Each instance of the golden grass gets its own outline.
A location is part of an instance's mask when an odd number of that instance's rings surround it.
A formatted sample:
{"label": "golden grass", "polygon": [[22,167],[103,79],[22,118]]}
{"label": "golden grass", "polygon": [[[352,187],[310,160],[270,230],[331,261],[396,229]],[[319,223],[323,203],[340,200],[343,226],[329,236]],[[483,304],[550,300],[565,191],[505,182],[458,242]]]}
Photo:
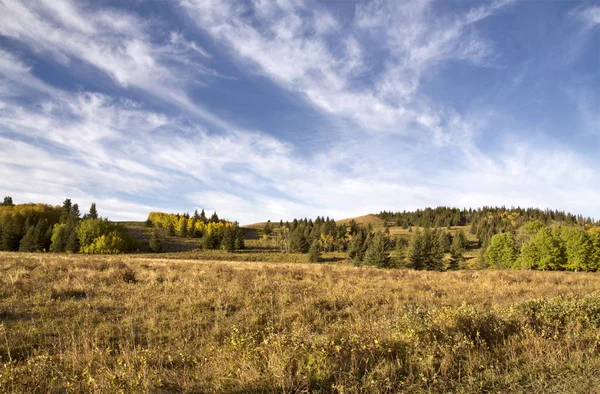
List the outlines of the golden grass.
{"label": "golden grass", "polygon": [[600,275],[593,273],[490,271],[424,272],[352,267],[348,265],[181,260],[134,256],[96,256],[0,253],[0,392],[198,392],[470,392],[597,392],[600,385],[600,358],[598,354],[600,334],[600,295],[592,293],[600,288]]}

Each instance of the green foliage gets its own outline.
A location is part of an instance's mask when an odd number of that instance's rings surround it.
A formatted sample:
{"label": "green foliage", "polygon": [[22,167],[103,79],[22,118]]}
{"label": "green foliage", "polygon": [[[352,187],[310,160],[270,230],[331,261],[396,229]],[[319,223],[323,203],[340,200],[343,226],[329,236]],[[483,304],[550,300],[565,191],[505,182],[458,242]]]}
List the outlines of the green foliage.
{"label": "green foliage", "polygon": [[444,270],[443,254],[444,254],[442,247],[439,244],[439,235],[427,228],[422,232],[418,230],[412,234],[406,253],[406,267],[419,270]]}
{"label": "green foliage", "polygon": [[319,262],[321,257],[321,253],[318,241],[315,240],[311,245],[308,254],[308,261],[314,263]]}
{"label": "green foliage", "polygon": [[485,250],[483,257],[487,266],[497,268],[513,268],[517,257],[517,253],[514,236],[510,233],[501,233],[499,234],[495,234],[491,239],[489,244]]}
{"label": "green foliage", "polygon": [[393,261],[390,256],[391,246],[391,242],[385,233],[377,232],[371,240],[364,254],[362,265],[373,266],[381,268],[391,268],[394,266]]}
{"label": "green foliage", "polygon": [[163,248],[163,241],[164,237],[160,231],[161,230],[155,229],[152,233],[149,243],[149,247],[153,252],[158,253],[162,252]]}
{"label": "green foliage", "polygon": [[450,253],[451,255],[448,267],[448,269],[452,270],[456,270],[460,268],[460,264],[465,260],[463,254],[465,250],[463,238],[462,239],[458,233],[457,235],[453,237],[452,243],[450,247]]}
{"label": "green foliage", "polygon": [[3,206],[11,206],[15,205],[13,203],[12,197],[9,196],[5,196],[2,203],[0,205]]}
{"label": "green foliage", "polygon": [[96,205],[95,203],[92,203],[88,214],[87,217],[87,218],[92,219],[97,219],[99,218],[97,210]]}
{"label": "green foliage", "polygon": [[220,245],[220,240],[218,236],[217,232],[210,232],[206,234],[205,234],[203,238],[202,237],[203,247],[205,249],[219,249]]}
{"label": "green foliage", "polygon": [[62,223],[66,223],[70,217],[71,215],[72,204],[71,199],[67,198],[63,203],[59,222]]}
{"label": "green foliage", "polygon": [[293,230],[290,235],[290,247],[292,252],[297,253],[308,253],[310,246],[307,235],[307,226],[303,223],[296,226]]}
{"label": "green foliage", "polygon": [[272,235],[273,231],[273,228],[270,220],[269,219],[263,228],[263,234],[267,235],[268,236]]}
{"label": "green foliage", "polygon": [[127,233],[123,227],[109,222],[103,219],[87,219],[80,221],[76,229],[77,239],[79,244],[80,252],[88,254],[116,254],[134,251],[138,246],[136,241]]}
{"label": "green foliage", "polygon": [[566,254],[565,249],[560,239],[553,234],[548,228],[543,228],[531,236],[530,240],[523,244],[520,257],[517,261],[518,266],[525,269],[556,270],[564,268],[566,261]]}
{"label": "green foliage", "polygon": [[175,228],[172,222],[167,225],[167,235],[170,236],[175,236]]}
{"label": "green foliage", "polygon": [[564,226],[558,226],[553,233],[561,239],[565,249],[567,260],[563,268],[575,271],[595,271],[598,267],[598,254],[596,248],[594,236],[585,230],[578,227]]}
{"label": "green foliage", "polygon": [[81,252],[88,254],[118,254],[133,251],[134,247],[134,242],[122,231],[117,228],[113,227],[107,234],[103,234],[94,240],[91,244],[81,247]]}

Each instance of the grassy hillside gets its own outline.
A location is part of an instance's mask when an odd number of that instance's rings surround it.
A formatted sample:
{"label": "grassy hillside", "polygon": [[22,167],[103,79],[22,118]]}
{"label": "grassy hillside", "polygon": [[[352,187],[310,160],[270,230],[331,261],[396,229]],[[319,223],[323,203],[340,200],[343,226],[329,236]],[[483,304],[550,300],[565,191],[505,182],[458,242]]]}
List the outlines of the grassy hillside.
{"label": "grassy hillside", "polygon": [[600,385],[600,314],[600,275],[593,273],[494,271],[425,272],[351,267],[346,265],[216,262],[137,256],[100,256],[0,253],[0,392],[142,392],[165,393],[188,392],[458,392],[517,392],[594,393]]}

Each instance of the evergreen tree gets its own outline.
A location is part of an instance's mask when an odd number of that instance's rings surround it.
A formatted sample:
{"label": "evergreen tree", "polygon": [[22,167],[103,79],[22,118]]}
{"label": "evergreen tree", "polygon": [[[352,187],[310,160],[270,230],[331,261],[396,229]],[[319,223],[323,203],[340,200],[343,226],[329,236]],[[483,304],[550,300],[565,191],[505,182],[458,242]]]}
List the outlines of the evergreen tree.
{"label": "evergreen tree", "polygon": [[211,231],[204,234],[204,235],[202,240],[204,249],[211,250],[218,249],[220,245],[219,238],[215,231]]}
{"label": "evergreen tree", "polygon": [[65,249],[66,252],[75,253],[79,252],[80,246],[79,238],[78,238],[76,230],[76,226],[74,222],[69,222],[66,227],[66,231],[67,235]]}
{"label": "evergreen tree", "polygon": [[169,222],[169,224],[167,226],[167,235],[170,236],[175,236],[175,229],[173,223]]}
{"label": "evergreen tree", "polygon": [[0,205],[5,206],[11,206],[15,205],[13,203],[12,197],[8,196],[6,196],[6,198],[5,196],[2,204],[0,204]]}
{"label": "evergreen tree", "polygon": [[79,204],[73,204],[71,209],[69,217],[73,220],[76,221],[80,219],[81,215],[78,205]]}
{"label": "evergreen tree", "polygon": [[235,244],[234,248],[237,250],[241,250],[245,248],[243,231],[242,229],[238,227],[235,236]]}
{"label": "evergreen tree", "polygon": [[267,235],[268,236],[272,235],[273,230],[270,219],[269,219],[263,228],[263,234]]}
{"label": "evergreen tree", "polygon": [[450,252],[451,243],[452,243],[451,239],[449,238],[449,234],[445,231],[441,230],[443,231],[439,231],[438,236],[438,243],[441,253],[446,253]]}
{"label": "evergreen tree", "polygon": [[40,219],[35,227],[34,234],[35,251],[49,251],[52,231],[47,218]]}
{"label": "evergreen tree", "polygon": [[453,239],[450,249],[451,256],[448,269],[455,270],[459,269],[460,265],[464,260],[463,254],[465,250],[460,236],[456,235]]}
{"label": "evergreen tree", "polygon": [[316,240],[314,241],[313,241],[310,247],[308,254],[308,258],[309,262],[313,262],[314,263],[319,262],[321,257],[321,253],[319,245],[317,240]]}
{"label": "evergreen tree", "polygon": [[92,219],[98,219],[98,214],[97,210],[96,205],[95,203],[92,203],[88,214],[87,217],[87,218]]}
{"label": "evergreen tree", "polygon": [[185,218],[181,218],[180,220],[179,229],[179,236],[183,237],[187,237],[188,235],[187,221]]}
{"label": "evergreen tree", "polygon": [[2,223],[2,237],[0,241],[0,246],[1,250],[8,251],[17,251],[19,248],[19,243],[22,235],[18,220],[14,217],[6,215],[8,216],[4,216]]}
{"label": "evergreen tree", "polygon": [[72,204],[71,199],[67,199],[63,202],[62,209],[62,210],[59,222],[62,223],[66,223],[69,219],[71,214]]}
{"label": "evergreen tree", "polygon": [[207,223],[208,222],[207,219],[204,209],[203,208],[200,215],[200,219],[203,223]]}
{"label": "evergreen tree", "polygon": [[348,253],[350,258],[356,263],[361,263],[363,259],[367,246],[368,246],[367,241],[369,236],[365,228],[359,228],[357,232],[352,238],[348,247]]}
{"label": "evergreen tree", "polygon": [[385,233],[377,232],[366,249],[362,264],[370,266],[375,266],[381,268],[392,268],[393,264],[390,255],[391,246],[388,238]]}
{"label": "evergreen tree", "polygon": [[52,233],[50,251],[55,252],[64,252],[65,250],[68,236],[67,231],[67,223],[61,223],[54,226]]}
{"label": "evergreen tree", "polygon": [[397,236],[395,246],[394,253],[395,267],[406,267],[406,260],[407,244],[404,238]]}
{"label": "evergreen tree", "polygon": [[305,234],[306,225],[302,224],[297,226],[290,234],[290,247],[292,252],[299,253],[306,253],[309,251],[310,245]]}
{"label": "evergreen tree", "polygon": [[153,252],[158,253],[162,252],[163,248],[163,239],[162,235],[158,229],[155,229],[152,233],[149,243],[149,247]]}
{"label": "evergreen tree", "polygon": [[221,248],[227,251],[228,252],[233,252],[235,249],[236,230],[232,227],[225,227],[222,231],[222,235]]}
{"label": "evergreen tree", "polygon": [[35,231],[35,227],[33,226],[28,226],[27,228],[26,226],[26,231],[24,237],[21,239],[19,247],[19,251],[24,252],[34,252],[36,251],[35,246],[35,237],[34,233]]}
{"label": "evergreen tree", "polygon": [[214,212],[211,217],[210,222],[214,223],[218,223],[219,222],[219,218],[216,212]]}
{"label": "evergreen tree", "polygon": [[423,239],[421,233],[417,228],[417,231],[413,232],[406,250],[406,266],[416,270],[420,270],[425,268],[424,259],[425,261],[425,255]]}

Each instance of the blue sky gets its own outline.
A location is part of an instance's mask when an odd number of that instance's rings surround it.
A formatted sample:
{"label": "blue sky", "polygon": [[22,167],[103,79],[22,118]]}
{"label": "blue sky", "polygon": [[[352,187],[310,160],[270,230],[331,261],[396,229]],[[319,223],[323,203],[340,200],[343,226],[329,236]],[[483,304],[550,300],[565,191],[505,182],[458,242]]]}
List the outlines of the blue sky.
{"label": "blue sky", "polygon": [[203,208],[242,223],[327,215],[338,219],[385,210],[406,210],[441,205],[464,207],[499,205],[562,209],[600,218],[600,4],[596,1],[429,1],[173,0],[90,1],[50,0],[0,0],[0,193],[21,202],[30,201],[58,204],[68,196],[85,207],[95,200],[102,215],[121,220],[143,220],[150,210],[180,212]]}

